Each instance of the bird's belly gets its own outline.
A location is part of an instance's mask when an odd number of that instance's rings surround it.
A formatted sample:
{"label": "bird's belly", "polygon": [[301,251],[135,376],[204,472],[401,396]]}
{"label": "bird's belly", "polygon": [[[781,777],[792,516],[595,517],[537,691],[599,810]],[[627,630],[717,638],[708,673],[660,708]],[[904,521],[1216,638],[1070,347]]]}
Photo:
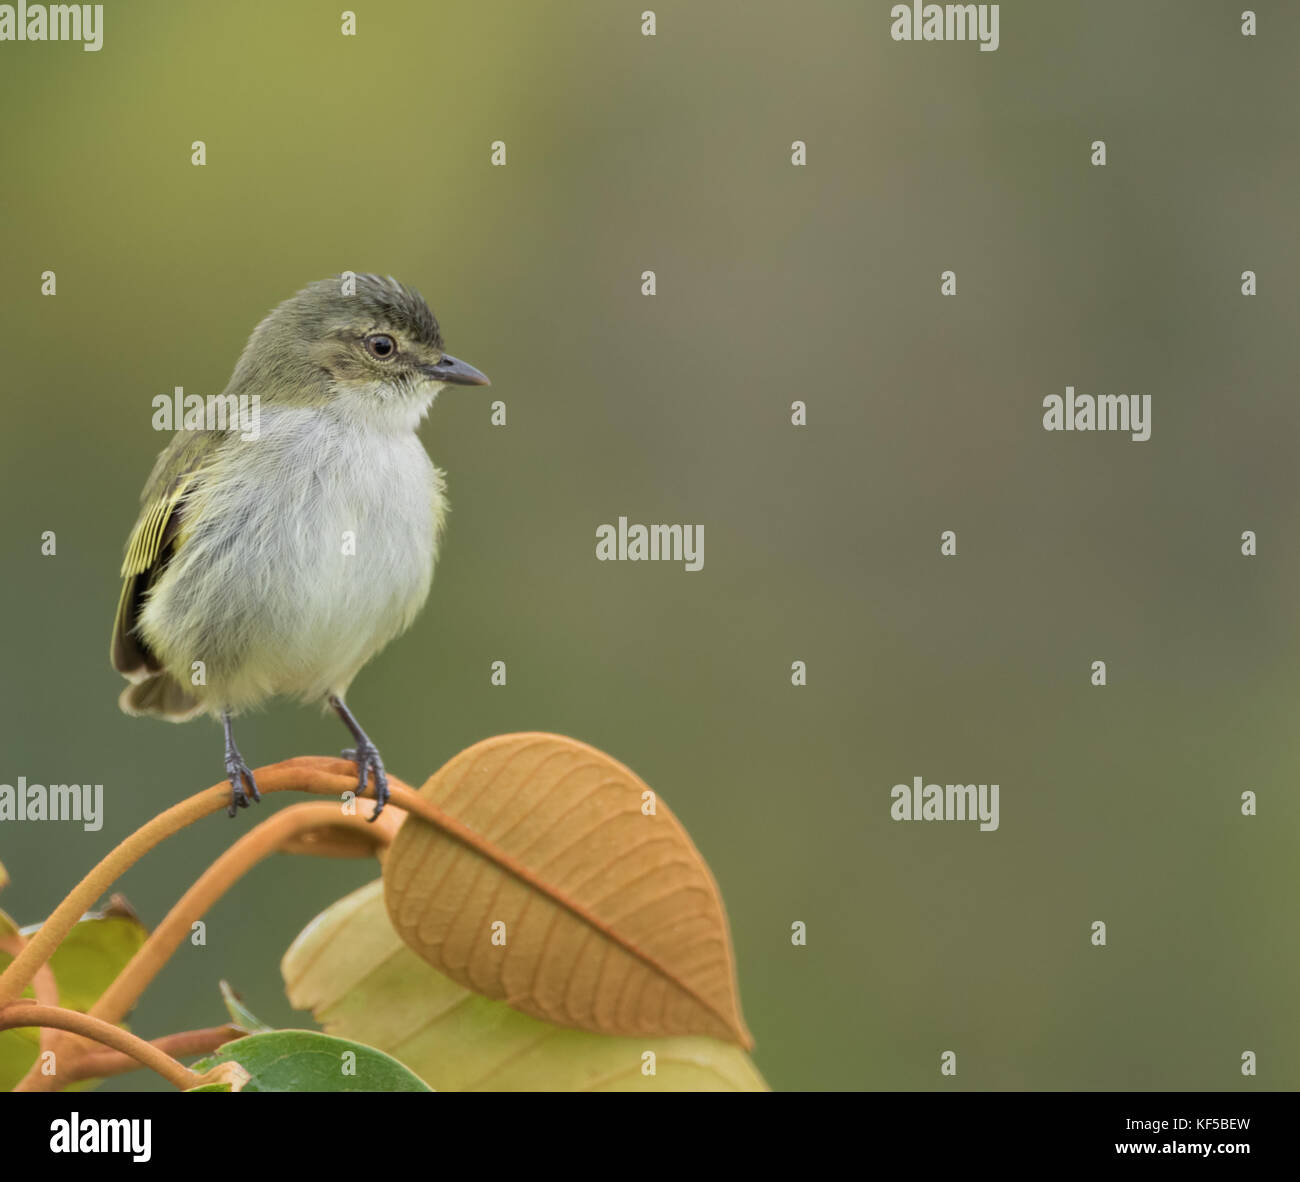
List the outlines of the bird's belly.
{"label": "bird's belly", "polygon": [[339,518],[329,524],[318,523],[326,540],[318,547],[304,545],[291,555],[293,600],[279,605],[260,620],[251,645],[275,664],[274,692],[318,698],[330,692],[342,692],[360,667],[376,652],[409,625],[426,598],[432,575],[431,521],[426,515],[423,520],[376,520],[358,527]]}
{"label": "bird's belly", "polygon": [[[175,674],[202,661],[205,685],[195,687],[201,699],[238,710],[280,693],[315,699],[344,691],[362,664],[413,621],[429,592],[442,509],[439,477],[415,435],[340,439],[330,435],[309,442],[316,452],[310,464],[280,461],[278,472],[248,469],[205,491],[194,515],[198,522],[145,610],[141,627],[176,639],[163,659]],[[265,465],[275,457],[270,450],[264,457],[250,456],[250,464]]]}

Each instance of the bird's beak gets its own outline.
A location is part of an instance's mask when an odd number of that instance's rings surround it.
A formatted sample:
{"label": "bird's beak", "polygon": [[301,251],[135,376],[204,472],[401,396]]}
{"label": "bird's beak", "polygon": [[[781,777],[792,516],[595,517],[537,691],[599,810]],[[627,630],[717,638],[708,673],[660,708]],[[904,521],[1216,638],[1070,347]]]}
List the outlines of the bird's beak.
{"label": "bird's beak", "polygon": [[432,380],[450,384],[481,386],[491,385],[489,378],[475,367],[448,354],[444,354],[438,363],[421,367],[422,371]]}

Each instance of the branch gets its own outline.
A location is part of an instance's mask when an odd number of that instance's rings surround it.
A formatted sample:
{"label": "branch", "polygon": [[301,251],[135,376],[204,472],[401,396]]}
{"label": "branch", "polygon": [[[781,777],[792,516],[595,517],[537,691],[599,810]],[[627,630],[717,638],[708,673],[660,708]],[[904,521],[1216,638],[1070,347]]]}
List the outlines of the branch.
{"label": "branch", "polygon": [[[168,914],[92,1007],[89,1015],[114,1024],[122,1020],[188,933],[194,921],[201,917],[241,876],[270,854],[283,850],[320,848],[322,852],[357,855],[360,850],[371,854],[387,847],[400,824],[400,814],[386,812],[373,824],[357,816],[340,816],[336,805],[303,802],[272,815],[245,834],[204,872]],[[136,1063],[116,1055],[79,1051],[73,1055],[71,1064],[55,1078],[42,1073],[39,1056],[13,1091],[53,1091],[85,1078],[99,1078],[133,1069]],[[174,1055],[202,1052],[175,1050],[167,1043],[187,1036],[175,1034],[153,1042]],[[113,1069],[99,1066],[98,1059],[122,1064]],[[37,983],[49,970],[47,965],[37,974]],[[49,1049],[42,1040],[42,1051]]]}
{"label": "branch", "polygon": [[[33,987],[36,1001],[44,1005],[55,1006],[59,1005],[59,993],[57,981],[49,963],[41,965],[34,976]],[[16,932],[0,938],[0,950],[16,958],[28,942],[20,933]],[[44,1028],[40,1032],[40,1050],[42,1054],[47,1051],[53,1049],[57,1041],[52,1032]],[[38,1054],[37,1065],[41,1058]]]}
{"label": "branch", "polygon": [[[0,976],[0,1007],[16,1000],[80,918],[119,877],[153,847],[190,824],[227,806],[229,797],[229,783],[223,781],[172,806],[127,837],[82,879],[37,931]],[[356,789],[356,765],[338,758],[301,757],[258,769],[255,776],[263,794],[294,790],[335,797]],[[398,779],[389,776],[394,805],[425,817],[437,825],[445,814]]]}
{"label": "branch", "polygon": [[293,842],[300,848],[304,834],[342,828],[369,838],[371,852],[389,845],[400,823],[399,815],[385,811],[373,825],[361,816],[341,816],[333,804],[302,803],[280,811],[254,827],[221,855],[177,902],[88,1013],[109,1022],[118,1022],[129,1013],[146,988],[191,930],[193,923],[208,911],[229,888],[259,862]]}
{"label": "branch", "polygon": [[[135,1057],[116,1051],[97,1051],[76,1056],[56,1075],[30,1074],[13,1091],[34,1092],[56,1091],[83,1080],[106,1078],[138,1069],[143,1065]],[[147,1044],[174,1058],[180,1058],[208,1054],[228,1042],[244,1036],[247,1032],[235,1025],[226,1025],[172,1034],[151,1041]]]}
{"label": "branch", "polygon": [[23,1027],[50,1027],[81,1035],[120,1051],[153,1070],[182,1091],[197,1085],[201,1077],[158,1048],[119,1027],[82,1013],[58,1007],[52,1007],[21,999],[0,1009],[0,1031]]}
{"label": "branch", "polygon": [[[229,798],[228,781],[223,781],[172,806],[130,835],[94,867],[68,895],[32,937],[22,951],[0,975],[0,1008],[16,1000],[92,903],[103,894],[114,881],[153,847],[200,818],[225,808]],[[263,794],[287,791],[301,791],[335,798],[356,790],[356,764],[344,759],[305,756],[257,769],[255,776]],[[390,806],[417,816],[474,851],[491,857],[497,864],[526,883],[533,883],[533,876],[515,859],[505,855],[470,827],[449,814],[396,777],[389,776]],[[370,786],[356,797],[373,798]]]}

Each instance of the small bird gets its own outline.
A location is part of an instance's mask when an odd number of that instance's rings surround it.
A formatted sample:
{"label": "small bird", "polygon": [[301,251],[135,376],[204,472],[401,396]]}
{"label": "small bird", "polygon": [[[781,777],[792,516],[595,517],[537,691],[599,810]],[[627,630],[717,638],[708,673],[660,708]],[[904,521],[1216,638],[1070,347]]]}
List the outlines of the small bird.
{"label": "small bird", "polygon": [[177,432],[159,456],[141,496],[142,509],[128,541],[111,647],[112,664],[130,681],[118,700],[125,713],[185,721],[204,712],[223,722],[231,816],[260,796],[253,774],[234,742],[231,717],[281,694],[329,704],[348,728],[356,745],[342,753],[357,764],[361,793],[373,776],[377,818],[389,795],[380,753],[345,704],[345,694],[361,666],[412,623],[429,592],[446,509],[443,473],[432,464],[415,431],[445,385],[489,385],[483,372],[445,352],[439,324],[420,294],[390,278],[348,274],[309,285],[274,309],[254,330],[222,396],[227,404],[255,408],[256,431],[228,422]]}

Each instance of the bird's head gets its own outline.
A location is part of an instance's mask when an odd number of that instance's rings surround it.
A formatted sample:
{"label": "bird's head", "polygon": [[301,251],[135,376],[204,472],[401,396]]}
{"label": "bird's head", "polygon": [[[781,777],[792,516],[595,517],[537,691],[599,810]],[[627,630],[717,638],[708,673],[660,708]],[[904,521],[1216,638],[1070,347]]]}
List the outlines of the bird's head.
{"label": "bird's head", "polygon": [[393,279],[360,273],[314,282],[275,308],[255,330],[237,367],[233,384],[243,392],[263,392],[282,405],[290,402],[335,403],[361,414],[421,416],[445,385],[488,385],[489,378],[473,366],[446,353],[437,320],[419,293]]}

